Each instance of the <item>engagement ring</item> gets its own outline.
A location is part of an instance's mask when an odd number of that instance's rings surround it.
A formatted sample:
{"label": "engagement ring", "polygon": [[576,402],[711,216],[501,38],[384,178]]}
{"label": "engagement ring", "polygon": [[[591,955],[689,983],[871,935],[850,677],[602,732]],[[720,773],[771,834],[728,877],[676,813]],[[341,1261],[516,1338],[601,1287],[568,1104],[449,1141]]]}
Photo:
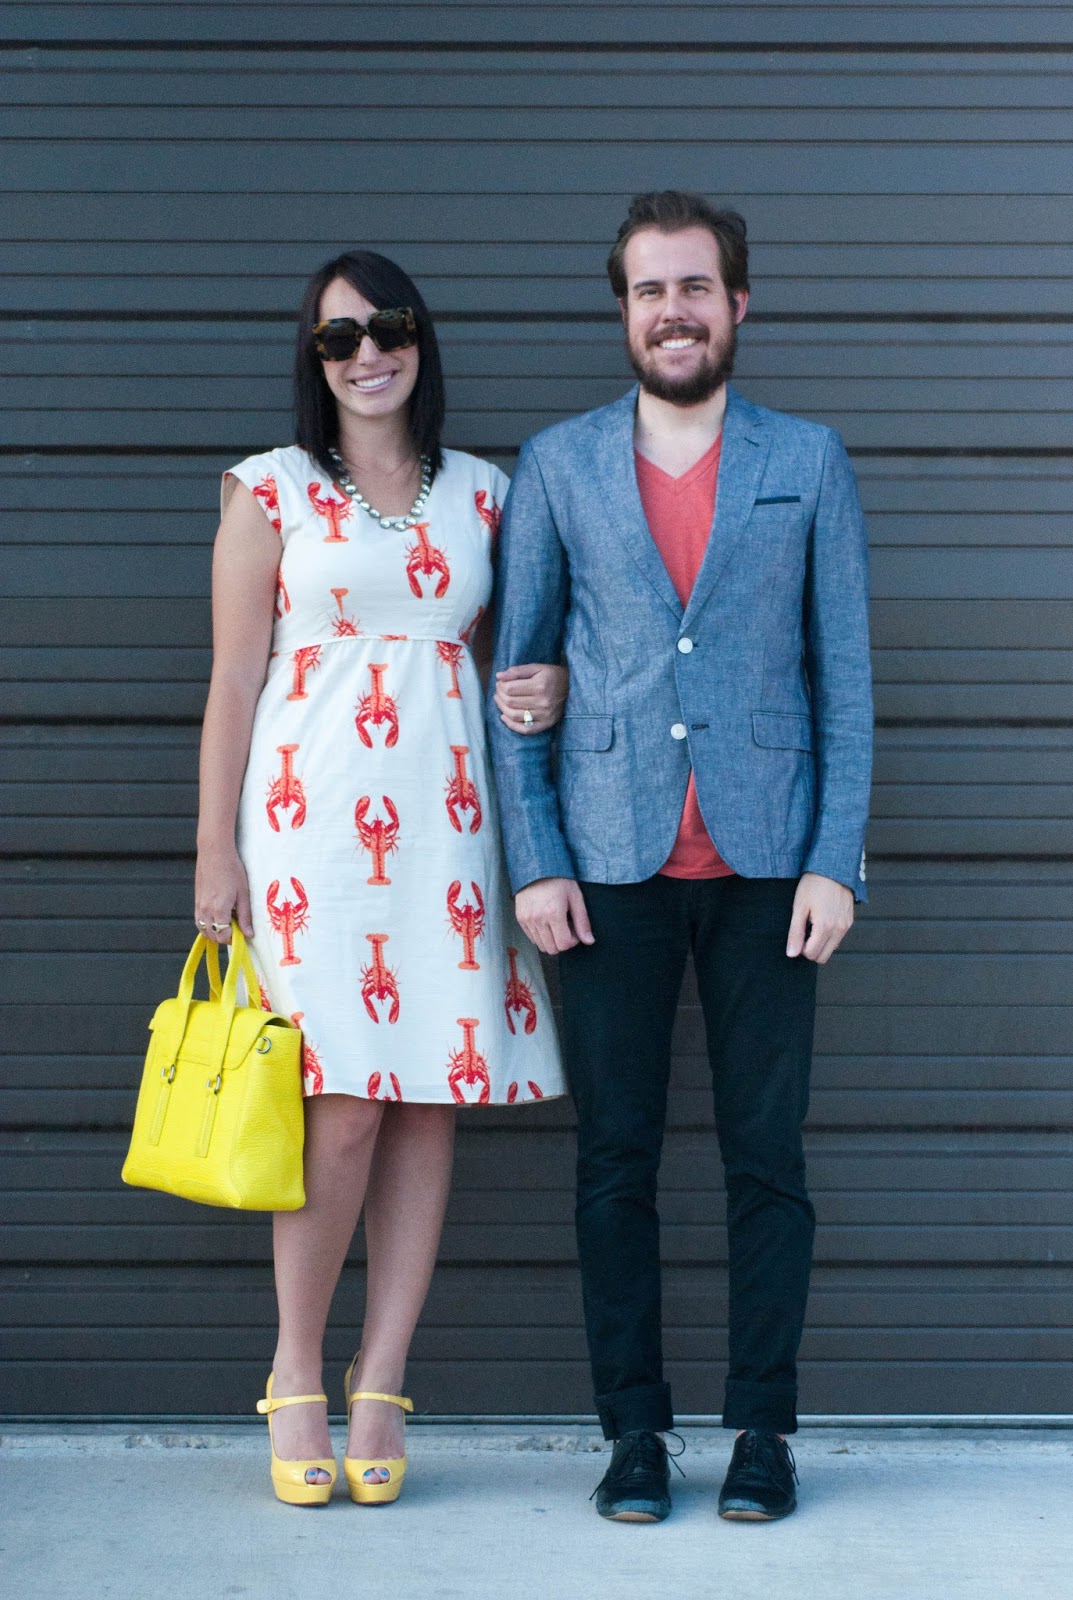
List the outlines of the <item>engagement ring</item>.
{"label": "engagement ring", "polygon": [[533,713],[528,709],[524,709],[522,715],[522,721],[524,725],[528,726],[533,724],[534,720]]}

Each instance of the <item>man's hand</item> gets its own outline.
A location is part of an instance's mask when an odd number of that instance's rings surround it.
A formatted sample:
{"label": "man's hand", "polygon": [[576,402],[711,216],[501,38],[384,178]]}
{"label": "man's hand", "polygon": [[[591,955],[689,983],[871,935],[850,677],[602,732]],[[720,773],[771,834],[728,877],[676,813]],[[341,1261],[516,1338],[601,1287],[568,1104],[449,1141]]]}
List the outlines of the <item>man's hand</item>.
{"label": "man's hand", "polygon": [[558,877],[537,880],[523,888],[515,897],[516,914],[523,931],[542,953],[552,955],[570,949],[579,943],[594,944],[594,940],[580,887],[576,881]]}
{"label": "man's hand", "polygon": [[795,896],[786,950],[787,956],[793,958],[801,955],[820,964],[825,964],[838,947],[854,921],[854,903],[852,891],[834,880],[815,873],[805,873],[800,879]]}

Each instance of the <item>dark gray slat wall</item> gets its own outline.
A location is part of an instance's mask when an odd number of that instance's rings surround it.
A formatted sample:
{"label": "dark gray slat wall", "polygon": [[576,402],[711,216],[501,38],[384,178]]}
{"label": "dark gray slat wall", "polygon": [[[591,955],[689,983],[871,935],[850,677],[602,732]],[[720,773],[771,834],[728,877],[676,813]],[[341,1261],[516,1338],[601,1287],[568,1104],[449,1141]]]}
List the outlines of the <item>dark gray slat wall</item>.
{"label": "dark gray slat wall", "polygon": [[[421,105],[433,109],[475,114],[491,106],[624,111],[623,85],[629,88],[628,111],[735,110],[744,115],[785,107],[832,117],[847,109],[887,110],[906,119],[916,111],[944,115],[967,110],[984,117],[1016,110],[1066,110],[1064,57],[1019,50],[1013,58],[994,49],[994,40],[916,64],[911,98],[904,93],[905,67],[884,53],[848,50],[788,56],[748,51],[670,55],[655,45],[647,52],[622,52],[608,45],[597,53],[527,52],[524,73],[514,52],[440,49],[419,62]],[[412,50],[378,50],[373,68],[357,79],[351,55],[316,47],[299,53],[269,51],[251,41],[243,52],[244,72],[238,75],[230,53],[154,49],[151,93],[136,55],[103,47],[94,52],[95,71],[85,76],[83,52],[58,49],[44,55],[6,49],[0,68],[3,104],[51,114],[58,108],[158,107],[161,115],[194,115],[217,102],[222,79],[228,79],[224,119],[234,107],[310,114],[308,80],[315,76],[321,110],[397,111],[403,91],[412,97],[415,67]],[[166,136],[172,131],[163,119],[152,124],[151,137]],[[836,125],[827,120],[820,131],[826,141]],[[1013,130],[1017,139],[1030,137],[1022,124]],[[213,124],[213,137],[233,125]],[[19,134],[44,131],[16,124]]]}
{"label": "dark gray slat wall", "polygon": [[[873,852],[881,857],[929,848],[931,853],[1014,854],[1044,857],[1069,853],[1073,764],[1064,730],[1052,727],[1011,730],[882,728],[878,737],[871,839]],[[160,729],[134,724],[120,728],[17,727],[0,734],[0,816],[7,847],[73,856],[98,848],[186,856],[194,849],[196,730],[182,728],[166,739]],[[171,653],[161,651],[160,682],[141,686],[169,694],[181,692],[164,676]],[[947,684],[951,704],[978,686]],[[1055,689],[1054,684],[1019,685],[1025,695]],[[44,682],[38,686],[41,702],[58,687]],[[191,695],[205,693],[201,675],[191,684]],[[72,652],[83,661],[108,652]],[[71,651],[55,651],[66,671]],[[962,659],[982,652],[950,652]],[[911,662],[919,652],[904,651]]]}
{"label": "dark gray slat wall", "polygon": [[[211,3],[201,0],[178,11],[162,0],[137,7],[137,39],[156,44],[180,43],[198,48],[217,41],[248,49],[251,37],[289,49],[326,39],[362,46],[369,41],[413,42],[424,45],[525,46],[548,43],[569,47],[644,44],[773,47],[795,50],[806,46],[843,48],[848,41],[902,47],[912,42],[937,48],[992,43],[1044,49],[1073,40],[1073,22],[1065,5],[1028,5],[1015,10],[960,2],[923,8],[909,0],[864,7],[853,0],[827,5],[783,4],[762,0],[743,5],[656,0],[656,4],[608,3],[544,6],[512,4],[433,4],[420,0],[384,5]],[[78,0],[63,0],[58,4],[11,5],[4,16],[0,38],[63,46],[75,39],[104,44],[129,41],[133,34],[130,4],[82,6]]]}
{"label": "dark gray slat wall", "polygon": [[[0,328],[0,422],[15,453],[0,464],[11,535],[0,669],[11,724],[2,740],[3,977],[16,1049],[0,1061],[11,1136],[7,1283],[20,1285],[2,1368],[24,1410],[55,1409],[87,1379],[101,1409],[169,1409],[245,1409],[259,1386],[272,1323],[264,1226],[118,1190],[114,1180],[147,1012],[187,935],[192,736],[206,670],[205,581],[219,467],[283,435],[290,310],[305,271],[348,239],[321,196],[307,193],[310,158],[426,286],[443,328],[452,388],[452,439],[503,461],[529,428],[615,393],[624,370],[599,265],[628,191],[652,181],[700,184],[743,206],[755,239],[755,320],[742,338],[741,383],[756,398],[835,422],[854,450],[871,516],[881,737],[871,850],[877,902],[824,982],[810,1141],[822,1232],[804,1381],[811,1409],[1067,1409],[1062,1379],[1071,1082],[1068,978],[1069,468],[1064,393],[1069,240],[1063,225],[1065,61],[1007,47],[1060,37],[1065,10],[911,12],[919,40],[967,48],[933,53],[420,51],[426,97],[399,147],[400,194],[365,176],[363,152],[383,162],[344,59],[268,51],[235,57],[209,50],[9,52],[0,66],[21,107],[0,194],[0,275],[18,320]],[[584,1408],[588,1402],[569,1229],[569,1109],[467,1120],[444,1260],[413,1368],[423,1403],[435,1410]],[[679,1022],[667,1163],[668,1347],[682,1404],[710,1410],[723,1372],[720,1200],[711,1147],[699,1018],[689,989]],[[874,42],[898,8],[660,7],[661,35],[719,42]],[[143,38],[241,38],[244,8],[192,6],[180,20],[152,5],[137,9]],[[652,13],[614,5],[559,11],[572,39],[651,39]],[[451,8],[489,42],[539,43],[549,8]],[[276,106],[271,152],[231,138],[250,102]],[[427,42],[444,37],[446,7],[402,6],[393,25]],[[376,7],[302,7],[303,25],[371,28]],[[361,1301],[357,1266],[344,1289],[331,1355],[345,1361]],[[62,30],[71,8],[12,8],[0,24]],[[122,26],[121,7],[79,13],[79,39]],[[351,140],[321,147],[305,138],[349,111]],[[296,8],[258,8],[258,32],[295,25]],[[215,163],[205,161],[206,103],[219,108]],[[90,1368],[76,1366],[79,1325],[92,1327]],[[48,953],[64,998],[48,1022]],[[258,385],[254,407],[237,395],[236,369]],[[401,63],[381,52],[385,100]],[[512,1200],[499,1173],[525,1177]],[[340,107],[315,124],[311,102]],[[79,139],[73,164],[55,137]]]}
{"label": "dark gray slat wall", "polygon": [[[49,1356],[19,1372],[20,1393],[25,1411],[53,1410],[55,1385],[85,1381],[105,1413],[152,1411],[160,1404],[161,1382],[186,1410],[210,1412],[237,1408],[249,1412],[263,1384],[263,1352],[271,1344],[273,1303],[269,1268],[232,1264],[224,1271],[169,1262],[166,1266],[49,1267],[3,1274],[0,1285],[16,1311],[8,1347],[40,1346]],[[1011,1410],[1060,1409],[1066,1404],[1068,1297],[1073,1281],[1068,1269],[1019,1269],[1015,1278],[1002,1269],[903,1269],[893,1290],[888,1275],[858,1268],[849,1289],[821,1265],[814,1275],[803,1362],[810,1391],[824,1408],[867,1412],[874,1403],[878,1376],[899,1409],[948,1410],[963,1367],[969,1363],[1004,1393]],[[574,1269],[549,1266],[458,1268],[443,1264],[434,1282],[426,1316],[415,1339],[410,1378],[425,1408],[541,1412],[551,1391],[571,1410],[586,1411],[590,1404]],[[708,1411],[724,1371],[725,1291],[719,1270],[668,1265],[664,1276],[667,1340],[681,1410]],[[329,1394],[336,1395],[361,1322],[360,1272],[351,1268],[343,1278],[327,1343]],[[221,1305],[239,1302],[242,1320],[221,1323]],[[116,1359],[117,1333],[125,1353]]]}
{"label": "dark gray slat wall", "polygon": [[[42,497],[40,463],[12,458],[2,473],[12,539],[2,559],[7,594],[0,671],[11,710],[22,716],[197,717],[207,663],[207,605],[189,599],[206,588],[218,469],[236,452],[209,459],[59,458],[49,463],[63,503],[62,511]],[[885,722],[1061,722],[1068,719],[1071,573],[1067,533],[1071,494],[1067,461],[892,460],[862,454],[857,461],[871,522],[878,705]],[[1035,731],[1018,736],[1040,759],[1060,735]],[[1035,754],[1029,752],[1023,782],[1038,781]],[[910,782],[929,775],[908,770]]]}
{"label": "dark gray slat wall", "polygon": [[[801,328],[747,322],[739,346],[738,380],[759,403],[809,408],[838,427],[855,453],[893,450],[1062,450],[1071,433],[1070,358],[1061,327],[1033,327],[1031,342],[1007,329],[917,328],[893,324],[819,322]],[[220,324],[129,325],[114,331],[91,324],[10,324],[0,329],[0,412],[10,447],[105,450],[120,436],[134,449],[212,451],[259,448],[265,439],[286,437],[290,426],[289,329],[273,327],[256,331],[232,319]],[[443,341],[452,437],[512,451],[528,433],[568,415],[573,402],[585,407],[608,403],[630,378],[615,326],[549,331],[529,324],[446,325]],[[212,488],[206,466],[202,504],[210,515]],[[526,284],[511,284],[511,296],[525,297]],[[927,539],[913,521],[905,536]],[[977,504],[963,510],[976,516],[992,508]]]}
{"label": "dark gray slat wall", "polygon": [[[858,929],[858,953],[821,1015],[810,1156],[822,1231],[806,1377],[817,1408],[872,1405],[878,1371],[887,1405],[941,1409],[960,1400],[967,1409],[1004,1382],[1004,1365],[1022,1358],[1005,1403],[1061,1409],[1062,1353],[1036,1310],[1025,1333],[1012,1333],[1004,1302],[993,1298],[997,1261],[1020,1262],[1012,1274],[1023,1311],[1062,1296],[1026,1274],[1068,1261],[1068,1125],[1073,1107],[1066,982],[1069,883],[1047,865],[1020,867],[1020,882],[996,867],[947,867],[944,881],[887,864],[883,911]],[[88,1118],[123,1127],[131,1102],[148,999],[156,993],[151,966],[132,952],[123,993],[144,993],[119,1016],[89,1003],[65,1009],[62,1037],[78,1039],[83,1053],[5,1061],[4,1082],[34,1083],[58,1131],[13,1137],[4,1169],[13,1201],[6,1234],[9,1263],[26,1261],[32,1337],[17,1331],[7,1345],[8,1371],[26,1410],[49,1409],[46,1379],[76,1375],[75,1356],[31,1318],[60,1262],[138,1262],[135,1305],[160,1296],[167,1270],[160,1263],[204,1262],[202,1280],[229,1321],[227,1366],[196,1378],[200,1409],[248,1405],[269,1334],[269,1298],[263,1276],[258,1317],[250,1320],[244,1298],[228,1299],[231,1269],[213,1267],[222,1258],[253,1263],[267,1260],[267,1232],[258,1221],[199,1211],[113,1185],[123,1140],[78,1131]],[[425,1404],[433,1408],[534,1406],[553,1375],[564,1406],[586,1405],[577,1321],[576,1284],[570,1266],[568,1118],[560,1106],[536,1114],[496,1113],[464,1137],[443,1270],[414,1363]],[[721,1373],[720,1293],[712,1293],[708,1337],[702,1295],[717,1288],[710,1263],[723,1256],[698,1019],[688,994],[678,1032],[675,1091],[664,1180],[667,1258],[672,1268],[667,1311],[674,1376],[686,1406],[706,1409]],[[15,948],[56,947],[47,923],[59,903],[66,903],[69,934],[64,944],[129,952],[143,925],[165,953],[184,929],[185,864],[45,864],[21,870],[4,895],[14,914],[7,941]],[[221,1344],[180,1298],[166,1357],[149,1351],[146,1337],[130,1326],[130,1297],[101,1265],[91,1269],[104,1297],[93,1296],[88,1373],[104,1410],[174,1393],[177,1410],[196,1363]],[[933,951],[999,947],[1024,976],[1026,953],[1053,955],[1046,1005],[981,1004],[972,965],[960,960],[961,986],[949,989],[922,1021],[903,995],[905,969],[899,951],[919,961],[920,927]],[[531,1306],[492,1349],[493,1369],[475,1366],[489,1349],[487,1301],[529,1282],[535,1269],[496,1265],[504,1250],[520,1261],[542,1264],[545,1300],[538,1315]],[[329,1353],[344,1361],[352,1338],[359,1292],[352,1285],[341,1305]],[[536,1226],[505,1223],[497,1172],[509,1171]],[[883,991],[863,970],[868,962],[904,977],[876,1022]],[[29,1013],[12,1020],[27,1051],[48,1050],[55,1031],[35,1037]],[[125,1044],[131,1054],[96,1062],[88,1052]],[[59,963],[55,974],[62,993],[73,966]],[[915,1294],[917,1321],[899,1333]],[[28,937],[11,931],[15,918],[28,923]],[[121,1347],[119,1364],[96,1353]]]}

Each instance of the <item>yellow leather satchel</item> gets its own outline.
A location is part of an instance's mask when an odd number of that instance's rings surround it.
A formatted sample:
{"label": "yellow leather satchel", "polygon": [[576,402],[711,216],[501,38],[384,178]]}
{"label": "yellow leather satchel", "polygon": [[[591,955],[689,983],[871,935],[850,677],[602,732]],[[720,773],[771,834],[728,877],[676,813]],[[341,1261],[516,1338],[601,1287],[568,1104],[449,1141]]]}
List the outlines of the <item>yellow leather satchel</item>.
{"label": "yellow leather satchel", "polygon": [[[220,985],[218,946],[199,934],[184,967],[177,996],[161,1002],[150,1024],[151,1040],[143,1072],[130,1148],[121,1175],[128,1185],[158,1189],[205,1204],[254,1210],[295,1210],[304,1206],[301,1031],[286,1018],[237,1001],[238,974],[245,979],[247,1001],[258,993],[257,980],[241,929],[233,923],[231,951],[225,979]],[[209,971],[210,999],[193,999],[194,984],[203,955]]]}

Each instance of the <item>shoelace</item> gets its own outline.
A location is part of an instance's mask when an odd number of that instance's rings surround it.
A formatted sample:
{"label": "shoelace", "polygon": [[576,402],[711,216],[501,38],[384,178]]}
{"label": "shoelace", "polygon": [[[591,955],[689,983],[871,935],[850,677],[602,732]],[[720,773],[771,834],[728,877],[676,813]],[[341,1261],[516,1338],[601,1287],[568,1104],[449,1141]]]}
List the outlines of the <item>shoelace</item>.
{"label": "shoelace", "polygon": [[684,1454],[687,1448],[685,1439],[675,1431],[668,1429],[668,1434],[676,1440],[680,1447],[676,1452],[671,1452],[668,1447],[667,1452],[668,1459],[682,1477],[686,1478],[686,1473],[678,1464],[678,1458]]}
{"label": "shoelace", "polygon": [[[661,1472],[665,1458],[671,1462],[681,1477],[686,1478],[684,1470],[679,1466],[677,1458],[685,1452],[687,1442],[676,1432],[667,1429],[668,1435],[676,1440],[681,1448],[672,1453],[655,1432],[640,1432],[631,1440],[620,1461],[619,1472],[622,1478]],[[598,1485],[589,1498],[593,1499],[598,1491]]]}
{"label": "shoelace", "polygon": [[740,1469],[744,1473],[755,1472],[770,1473],[773,1467],[782,1470],[788,1465],[795,1482],[799,1483],[794,1456],[790,1446],[778,1436],[755,1430],[747,1430],[736,1444],[740,1447]]}

